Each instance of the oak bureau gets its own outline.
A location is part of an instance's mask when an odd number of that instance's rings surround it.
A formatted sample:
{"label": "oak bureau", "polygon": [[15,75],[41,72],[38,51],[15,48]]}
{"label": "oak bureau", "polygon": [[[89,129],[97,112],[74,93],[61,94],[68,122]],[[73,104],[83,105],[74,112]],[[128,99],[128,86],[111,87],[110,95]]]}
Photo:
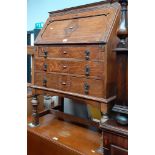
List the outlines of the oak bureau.
{"label": "oak bureau", "polygon": [[[32,83],[33,93],[34,97],[32,101],[33,111],[33,120],[31,124],[32,127],[39,125],[39,117],[51,113],[59,117],[63,117],[65,119],[70,119],[73,121],[98,126],[100,123],[86,121],[80,118],[76,118],[63,113],[63,103],[64,97],[84,101],[84,103],[97,107],[104,116],[100,120],[104,122],[108,117],[108,113],[112,106],[116,98],[116,53],[112,50],[115,49],[118,42],[117,31],[120,19],[121,7],[118,2],[111,3],[107,2],[97,2],[99,3],[94,3],[52,12],[49,12],[49,16],[43,28],[40,32],[35,41],[35,52],[33,66],[34,70],[33,74]],[[48,110],[39,113],[37,109],[38,104],[37,99],[37,95],[41,95],[59,96],[59,105]]]}

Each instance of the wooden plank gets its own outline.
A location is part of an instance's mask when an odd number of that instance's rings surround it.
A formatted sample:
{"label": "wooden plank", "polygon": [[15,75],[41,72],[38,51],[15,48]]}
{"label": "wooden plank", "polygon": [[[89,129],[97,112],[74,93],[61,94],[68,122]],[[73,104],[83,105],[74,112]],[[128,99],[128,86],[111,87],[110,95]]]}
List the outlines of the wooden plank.
{"label": "wooden plank", "polygon": [[54,93],[65,94],[69,97],[69,96],[73,96],[81,98],[86,99],[93,101],[95,101],[101,103],[107,104],[116,99],[116,96],[113,96],[106,99],[105,98],[101,98],[92,96],[84,95],[76,93],[68,92],[69,91],[64,91],[56,89],[49,88],[37,86],[38,85],[32,85],[31,88],[38,90],[42,90],[52,92]]}
{"label": "wooden plank", "polygon": [[68,114],[62,112],[57,110],[52,109],[51,108],[50,113],[53,114],[58,118],[62,119],[76,123],[81,124],[87,126],[93,126],[97,128],[99,128],[99,123],[89,120],[78,117]]}
{"label": "wooden plank", "polygon": [[34,55],[35,51],[35,46],[27,46],[27,54],[30,55]]}
{"label": "wooden plank", "polygon": [[44,110],[39,113],[39,117],[41,117],[50,113],[50,110]]}

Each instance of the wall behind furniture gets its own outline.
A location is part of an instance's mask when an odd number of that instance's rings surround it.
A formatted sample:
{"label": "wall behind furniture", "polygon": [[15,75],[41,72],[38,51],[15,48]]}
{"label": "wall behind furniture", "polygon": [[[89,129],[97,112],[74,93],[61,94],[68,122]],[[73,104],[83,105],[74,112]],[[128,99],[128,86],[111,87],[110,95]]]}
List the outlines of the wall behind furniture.
{"label": "wall behind furniture", "polygon": [[33,30],[35,25],[35,23],[40,22],[45,22],[48,17],[48,12],[53,11],[70,7],[86,4],[100,1],[102,0],[27,0],[27,30]]}

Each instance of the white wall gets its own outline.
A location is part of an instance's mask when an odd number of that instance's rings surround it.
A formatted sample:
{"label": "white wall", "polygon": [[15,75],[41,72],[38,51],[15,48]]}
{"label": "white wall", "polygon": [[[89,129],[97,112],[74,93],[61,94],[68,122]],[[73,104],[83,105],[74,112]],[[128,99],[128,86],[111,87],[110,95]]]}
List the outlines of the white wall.
{"label": "white wall", "polygon": [[33,30],[35,25],[35,23],[40,22],[45,22],[48,16],[48,12],[56,10],[63,9],[69,7],[81,5],[85,4],[90,3],[101,1],[102,0],[27,0],[28,4],[27,2],[27,30]]}

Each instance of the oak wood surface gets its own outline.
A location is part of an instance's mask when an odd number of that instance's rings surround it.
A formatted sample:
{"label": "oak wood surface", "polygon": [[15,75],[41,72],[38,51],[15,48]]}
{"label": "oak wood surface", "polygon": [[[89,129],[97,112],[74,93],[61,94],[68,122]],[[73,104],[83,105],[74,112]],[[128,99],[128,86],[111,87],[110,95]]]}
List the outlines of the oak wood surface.
{"label": "oak wood surface", "polygon": [[[100,144],[98,139],[100,139],[101,134],[97,132],[92,131],[86,128],[69,123],[56,119],[55,119],[53,115],[47,115],[40,118],[41,125],[39,127],[35,128],[29,128],[28,126],[28,155],[44,155],[42,154],[50,155],[52,154],[57,155],[61,155],[59,154],[66,155],[85,155],[83,154],[92,155],[99,155],[96,150],[99,148]],[[28,117],[28,122],[30,122],[32,117]]]}
{"label": "oak wood surface", "polygon": [[28,55],[32,55],[32,57],[35,53],[35,47],[33,46],[27,46],[27,53]]}
{"label": "oak wood surface", "polygon": [[65,45],[46,45],[38,46],[38,49],[36,53],[36,56],[40,57],[44,57],[44,51],[48,51],[48,58],[69,58],[80,59],[85,60],[86,53],[86,50],[90,52],[89,56],[89,60],[94,61],[100,61],[104,60],[104,54],[105,46],[104,44],[99,46],[97,45]]}
{"label": "oak wood surface", "polygon": [[97,79],[103,79],[104,71],[104,64],[105,63],[101,62],[83,61],[75,59],[62,59],[64,58],[58,59],[51,59],[47,58],[45,61],[44,58],[37,58],[36,56],[35,61],[35,70],[38,71],[44,71],[44,65],[47,65],[46,71],[48,72],[52,72],[65,73],[79,75],[87,75],[86,70],[87,67],[89,69],[88,74],[88,76],[92,76]]}
{"label": "oak wood surface", "polygon": [[[69,91],[74,93],[85,94],[85,89],[84,84],[87,83],[89,85],[89,89],[87,94],[91,96],[94,96],[102,98],[104,96],[103,81],[101,80],[87,79],[83,77],[79,77],[67,75],[63,75],[55,73],[46,73],[46,78],[47,82],[46,87],[48,88],[52,88],[61,90],[65,91]],[[36,80],[35,81],[35,85],[42,86],[43,86],[43,84],[44,74],[41,72],[36,72],[35,75]]]}
{"label": "oak wood surface", "polygon": [[128,155],[128,150],[122,148],[114,145],[111,145],[111,155]]}
{"label": "oak wood surface", "polygon": [[117,155],[117,153],[120,153],[120,155],[127,155],[128,153],[128,126],[123,126],[115,122],[117,121],[114,120],[109,120],[103,124],[101,124],[101,128],[103,132],[103,146],[106,148],[105,155],[110,155],[110,151],[111,153],[111,155]]}
{"label": "oak wood surface", "polygon": [[101,112],[105,114],[109,111],[113,104],[113,102],[116,98],[116,58],[115,53],[111,50],[116,47],[117,43],[117,36],[116,31],[119,23],[120,15],[120,7],[119,3],[107,3],[95,3],[94,5],[90,5],[85,8],[79,7],[72,9],[60,11],[54,13],[50,13],[49,17],[43,28],[40,32],[35,42],[36,49],[34,63],[34,71],[33,75],[34,79],[32,89],[33,87],[33,94],[45,94],[52,95],[69,98],[73,98],[85,101],[85,104],[90,104],[99,108]]}
{"label": "oak wood surface", "polygon": [[[39,34],[35,42],[35,44],[64,43],[77,43],[81,42],[82,43],[105,42],[105,43],[109,40],[109,36],[111,32],[112,28],[111,26],[113,25],[116,17],[119,10],[120,6],[117,2],[112,4],[108,3],[107,4],[103,3],[104,4],[91,6],[89,7],[84,9],[80,7],[71,11],[67,11],[67,10],[62,13],[58,14],[51,14],[46,23],[44,27]],[[78,17],[73,17],[73,16],[77,16]],[[64,32],[65,29],[65,34]],[[52,36],[54,37],[49,37]]]}

